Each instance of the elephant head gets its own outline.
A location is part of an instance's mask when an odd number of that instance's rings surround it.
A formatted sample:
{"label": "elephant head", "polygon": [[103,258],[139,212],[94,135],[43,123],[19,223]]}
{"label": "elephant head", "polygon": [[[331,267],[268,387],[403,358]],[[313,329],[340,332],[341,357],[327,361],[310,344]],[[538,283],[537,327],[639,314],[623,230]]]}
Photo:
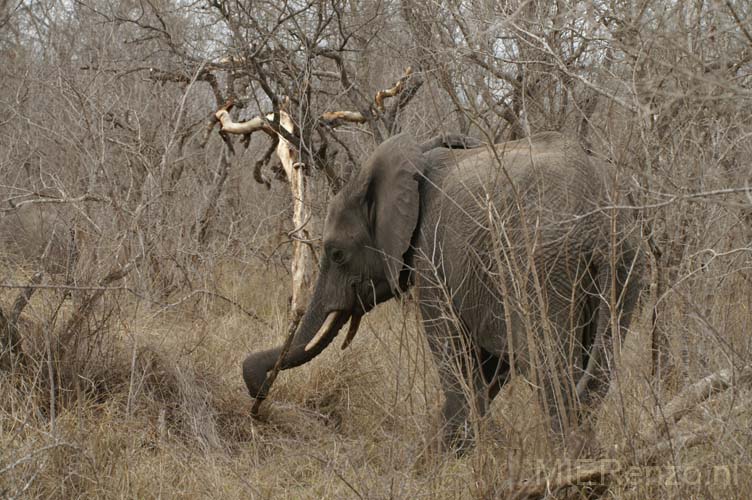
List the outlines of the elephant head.
{"label": "elephant head", "polygon": [[[420,179],[427,167],[423,151],[435,146],[431,143],[420,145],[408,135],[398,135],[380,144],[361,169],[330,203],[324,227],[322,254],[319,273],[310,302],[281,365],[283,370],[306,363],[323,351],[349,319],[350,325],[342,347],[347,347],[357,331],[362,316],[376,305],[397,295],[408,288],[411,241],[418,225],[420,205],[419,192]],[[250,354],[243,363],[243,376],[251,397],[265,399],[268,391],[267,373],[275,364],[281,352],[280,347]]]}

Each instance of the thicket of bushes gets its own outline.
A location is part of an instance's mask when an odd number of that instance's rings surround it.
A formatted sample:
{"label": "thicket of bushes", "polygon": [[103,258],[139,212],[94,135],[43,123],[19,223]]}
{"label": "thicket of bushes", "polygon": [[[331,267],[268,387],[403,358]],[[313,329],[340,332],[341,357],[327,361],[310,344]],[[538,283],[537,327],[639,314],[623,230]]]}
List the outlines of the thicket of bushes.
{"label": "thicket of bushes", "polygon": [[[513,383],[495,404],[476,451],[459,460],[432,451],[440,395],[412,306],[388,305],[371,316],[351,351],[326,353],[313,364],[279,377],[265,423],[251,421],[238,367],[246,352],[281,341],[288,321],[291,198],[265,134],[253,134],[248,145],[216,134],[213,111],[233,99],[237,121],[277,110],[284,101],[298,128],[292,137],[311,176],[311,235],[319,234],[327,199],[380,141],[402,130],[424,139],[446,131],[498,142],[552,129],[576,136],[588,151],[614,164],[627,188],[614,204],[639,214],[648,271],[638,319],[625,343],[620,378],[598,414],[591,456],[621,468],[593,475],[590,488],[615,497],[711,495],[721,498],[750,491],[750,394],[745,375],[752,347],[752,197],[749,187],[752,147],[752,11],[748,2],[425,2],[419,1],[203,2],[0,1],[0,251],[3,257],[0,303],[0,495],[11,497],[125,496],[486,498],[523,491],[520,481],[578,472],[561,464],[561,451],[544,430],[530,387]],[[674,416],[670,412],[691,385],[724,368],[734,375]],[[326,111],[356,111],[362,123],[322,118]],[[400,81],[400,93],[377,106],[373,96]]]}

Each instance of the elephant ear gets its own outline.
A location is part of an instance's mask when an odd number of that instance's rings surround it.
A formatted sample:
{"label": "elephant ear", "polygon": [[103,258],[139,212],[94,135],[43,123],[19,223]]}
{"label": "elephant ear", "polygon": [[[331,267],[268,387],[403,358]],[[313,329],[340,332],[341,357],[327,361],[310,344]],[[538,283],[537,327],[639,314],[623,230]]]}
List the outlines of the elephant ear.
{"label": "elephant ear", "polygon": [[418,222],[420,206],[419,182],[426,169],[426,161],[418,144],[413,138],[404,133],[391,138],[379,145],[371,156],[361,172],[365,187],[370,229],[376,247],[384,254],[386,273],[392,290],[397,294],[400,290],[399,279],[404,263],[404,255],[407,251]]}

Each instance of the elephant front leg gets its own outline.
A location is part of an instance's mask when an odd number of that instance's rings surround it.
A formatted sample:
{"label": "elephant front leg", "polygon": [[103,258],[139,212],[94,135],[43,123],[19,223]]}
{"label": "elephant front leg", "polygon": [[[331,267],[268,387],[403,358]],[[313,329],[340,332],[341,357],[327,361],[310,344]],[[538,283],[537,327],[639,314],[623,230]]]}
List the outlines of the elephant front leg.
{"label": "elephant front leg", "polygon": [[429,307],[424,305],[422,309],[424,321],[424,329],[436,363],[445,400],[442,410],[443,430],[443,446],[460,454],[472,446],[474,439],[473,423],[486,414],[493,395],[497,393],[501,384],[495,377],[487,383],[484,377],[484,371],[493,372],[485,364],[481,354],[464,333],[459,325],[454,325],[451,320],[444,319]]}

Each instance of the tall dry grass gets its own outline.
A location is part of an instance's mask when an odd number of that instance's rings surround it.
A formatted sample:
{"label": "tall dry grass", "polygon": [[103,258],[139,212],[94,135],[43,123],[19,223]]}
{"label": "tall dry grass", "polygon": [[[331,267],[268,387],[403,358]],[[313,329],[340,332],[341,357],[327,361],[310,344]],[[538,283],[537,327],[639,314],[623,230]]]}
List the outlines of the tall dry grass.
{"label": "tall dry grass", "polygon": [[[650,374],[649,314],[642,311],[624,345],[616,383],[596,415],[587,460],[569,461],[549,431],[532,388],[520,379],[508,385],[496,399],[486,420],[480,423],[478,445],[461,459],[434,450],[441,398],[434,366],[418,327],[414,304],[387,304],[368,316],[350,350],[331,348],[309,365],[282,374],[263,410],[264,421],[252,421],[238,366],[247,352],[280,342],[286,330],[287,279],[275,272],[227,265],[219,272],[224,295],[240,303],[252,303],[271,329],[256,323],[243,312],[221,300],[206,298],[159,310],[145,308],[133,297],[123,296],[105,334],[86,340],[98,343],[97,355],[87,357],[71,381],[59,373],[53,420],[46,349],[30,340],[48,335],[49,294],[37,292],[21,321],[29,362],[0,377],[0,486],[3,497],[16,498],[500,498],[508,495],[511,482],[550,480],[599,458],[624,466],[597,490],[607,498],[685,498],[745,496],[752,488],[749,472],[751,441],[752,394],[748,386],[733,387],[696,406],[669,433],[674,438],[685,432],[701,432],[707,438],[688,447],[677,446],[651,456],[640,456],[637,450],[654,445],[665,425],[661,411],[681,386],[719,368],[738,364],[750,354],[746,327],[752,295],[739,276],[716,285],[716,293],[706,296],[705,311],[695,311],[677,294],[669,309],[677,332],[671,337],[690,359],[673,387],[657,387]],[[581,498],[593,493],[594,488],[582,486],[559,492],[562,497]]]}
{"label": "tall dry grass", "polygon": [[[314,2],[300,11],[294,2],[11,2],[0,0],[0,192],[1,230],[17,232],[13,213],[23,203],[60,209],[66,227],[74,229],[76,263],[52,266],[16,323],[24,354],[9,361],[0,353],[0,498],[503,498],[523,493],[526,486],[550,485],[592,466],[591,481],[555,493],[568,498],[750,498],[752,394],[744,376],[672,417],[672,406],[688,387],[722,369],[739,375],[752,361],[752,219],[748,186],[752,153],[749,2],[660,1],[632,2]],[[281,374],[263,408],[265,421],[252,421],[239,366],[247,352],[280,343],[287,332],[289,195],[284,184],[258,185],[251,170],[268,146],[268,139],[254,137],[249,148],[223,164],[220,138],[204,136],[207,116],[231,96],[246,104],[237,120],[269,112],[284,93],[298,103],[295,118],[316,148],[345,179],[383,138],[402,128],[423,139],[441,132],[460,132],[498,141],[553,129],[575,134],[592,153],[615,166],[628,187],[619,203],[632,206],[639,215],[648,271],[637,317],[625,342],[615,383],[594,416],[582,459],[571,461],[550,434],[533,389],[521,379],[509,384],[494,401],[474,449],[460,459],[434,450],[441,396],[433,363],[418,327],[414,303],[383,305],[370,314],[347,352],[331,347],[309,365]],[[0,307],[7,316],[22,290],[51,257],[71,258],[67,238],[48,248],[45,232],[19,240],[0,233]],[[394,127],[386,127],[378,113],[370,123],[312,134],[323,111],[370,109],[373,93],[395,83],[409,65],[424,82],[408,106],[389,111]],[[311,235],[318,235],[331,190],[314,167]],[[654,338],[665,338],[667,370],[655,377],[650,348]],[[261,41],[268,44],[255,61],[236,57]],[[274,177],[274,165],[266,165],[262,175]]]}

